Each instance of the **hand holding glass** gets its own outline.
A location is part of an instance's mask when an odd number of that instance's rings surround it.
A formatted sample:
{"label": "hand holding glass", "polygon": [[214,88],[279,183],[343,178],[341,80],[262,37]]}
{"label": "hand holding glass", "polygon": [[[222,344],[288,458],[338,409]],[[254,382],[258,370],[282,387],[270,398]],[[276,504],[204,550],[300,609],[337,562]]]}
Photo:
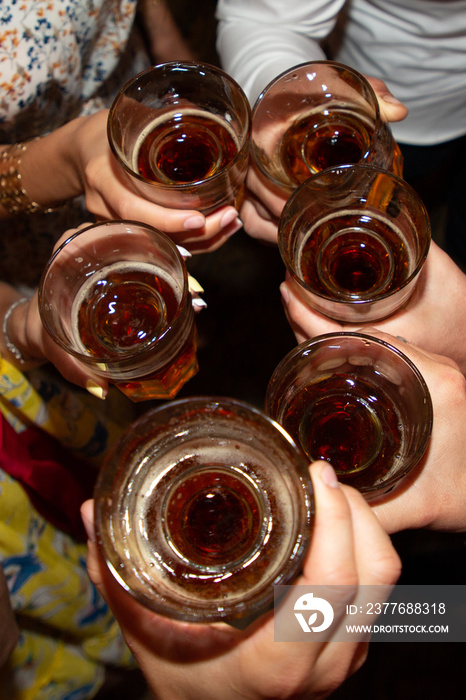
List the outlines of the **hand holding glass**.
{"label": "hand holding glass", "polygon": [[169,617],[196,622],[234,619],[259,614],[273,602],[273,584],[290,582],[299,570],[311,537],[312,493],[306,458],[284,430],[261,411],[237,400],[211,397],[197,397],[168,403],[151,411],[134,423],[121,439],[101,470],[95,492],[95,520],[98,540],[108,567],[120,584],[142,604]]}
{"label": "hand holding glass", "polygon": [[348,332],[326,334],[300,344],[279,363],[270,380],[266,395],[266,410],[300,445],[310,460],[325,459],[331,463],[341,481],[358,489],[368,500],[380,496],[391,490],[418,464],[427,448],[432,428],[432,403],[426,383],[414,364],[401,352],[387,343],[369,335]]}
{"label": "hand holding glass", "polygon": [[182,257],[175,245],[166,235],[148,226],[129,221],[110,221],[80,229],[57,249],[45,268],[39,287],[39,309],[44,326],[54,341],[67,352],[86,365],[96,374],[109,380],[134,401],[174,397],[185,382],[197,372],[195,325],[191,294],[188,288],[188,274]]}
{"label": "hand holding glass", "polygon": [[133,188],[147,199],[163,206],[178,209],[194,209],[206,214],[228,204],[238,207],[248,164],[251,111],[248,100],[239,85],[223,71],[211,65],[191,62],[170,62],[152,67],[138,74],[121,88],[110,109],[108,121],[108,138],[112,150]]}
{"label": "hand holding glass", "polygon": [[279,247],[282,258],[299,292],[308,305],[334,320],[352,323],[364,323],[385,318],[400,308],[412,294],[428,253],[431,237],[429,218],[423,203],[414,190],[402,179],[386,171],[366,165],[334,167],[311,177],[294,192],[283,209],[279,225]]}
{"label": "hand holding glass", "polygon": [[368,163],[402,175],[402,158],[401,153],[391,134],[389,126],[381,118],[376,95],[365,77],[347,66],[331,61],[316,61],[299,65],[283,73],[267,86],[257,100],[253,109],[251,141],[251,155],[260,172],[280,191],[289,194],[312,175],[330,167],[345,164]]}

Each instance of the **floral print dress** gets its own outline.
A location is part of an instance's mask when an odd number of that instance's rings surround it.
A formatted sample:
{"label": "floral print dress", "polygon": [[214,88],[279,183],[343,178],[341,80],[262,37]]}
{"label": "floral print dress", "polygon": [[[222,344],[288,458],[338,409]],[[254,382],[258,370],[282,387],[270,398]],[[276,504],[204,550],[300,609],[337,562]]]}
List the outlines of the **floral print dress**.
{"label": "floral print dress", "polygon": [[[114,96],[123,83],[150,63],[135,21],[137,0],[0,0],[0,144],[21,142],[52,131],[74,118],[109,106]],[[35,287],[57,239],[68,229],[94,219],[85,208],[81,197],[50,214],[19,215],[0,224],[0,279],[17,286]]]}
{"label": "floral print dress", "polygon": [[129,38],[134,19],[136,0],[2,0],[0,7],[0,135],[3,143],[11,143],[53,130],[84,111],[90,111],[105,92],[106,82],[115,69]]}

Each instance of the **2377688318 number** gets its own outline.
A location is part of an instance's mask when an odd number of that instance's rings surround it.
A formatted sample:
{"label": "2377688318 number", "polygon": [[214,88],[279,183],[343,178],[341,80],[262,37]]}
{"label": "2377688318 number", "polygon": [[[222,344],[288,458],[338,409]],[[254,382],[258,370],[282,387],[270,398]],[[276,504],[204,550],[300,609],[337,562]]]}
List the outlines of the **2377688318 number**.
{"label": "2377688318 number", "polygon": [[346,605],[346,613],[350,615],[355,614],[379,615],[386,614],[405,614],[410,615],[415,614],[419,615],[438,614],[442,615],[446,613],[446,604],[442,602],[409,602],[405,603],[401,602],[391,602],[367,602],[364,606],[350,605]]}

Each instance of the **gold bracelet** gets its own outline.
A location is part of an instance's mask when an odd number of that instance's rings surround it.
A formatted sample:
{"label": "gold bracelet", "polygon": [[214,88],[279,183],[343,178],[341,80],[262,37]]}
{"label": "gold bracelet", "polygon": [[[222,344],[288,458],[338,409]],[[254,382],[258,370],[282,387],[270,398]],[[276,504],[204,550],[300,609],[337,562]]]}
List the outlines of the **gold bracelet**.
{"label": "gold bracelet", "polygon": [[4,149],[0,156],[0,203],[9,214],[14,215],[21,213],[27,213],[29,214],[39,212],[48,213],[54,210],[51,208],[45,207],[31,200],[22,186],[22,179],[19,170],[21,163],[21,157],[26,150],[30,142],[15,144]]}

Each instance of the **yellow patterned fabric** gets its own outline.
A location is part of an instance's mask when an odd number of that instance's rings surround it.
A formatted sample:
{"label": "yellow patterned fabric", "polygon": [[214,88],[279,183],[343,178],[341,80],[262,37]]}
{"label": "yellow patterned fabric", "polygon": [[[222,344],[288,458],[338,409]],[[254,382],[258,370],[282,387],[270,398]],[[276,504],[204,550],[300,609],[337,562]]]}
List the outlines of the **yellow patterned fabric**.
{"label": "yellow patterned fabric", "polygon": [[[114,410],[110,400],[118,391],[111,387],[112,393],[109,397],[110,401],[104,404],[76,387],[68,385],[64,380],[48,371],[48,366],[24,374],[17,368],[0,355],[0,411],[18,434],[33,425],[55,438],[66,448],[80,457],[94,463],[99,467],[106,452],[116,441],[133,416],[126,406],[121,410],[118,404]],[[120,414],[118,421],[108,413]]]}
{"label": "yellow patterned fabric", "polygon": [[22,487],[12,478],[0,469],[0,559],[7,580],[11,602],[20,630],[20,639],[7,665],[0,672],[0,700],[82,700],[94,697],[103,683],[105,665],[133,668],[134,663],[117,624],[105,603],[89,580],[85,566],[86,546],[75,543],[70,537],[53,527],[35,511]]}

